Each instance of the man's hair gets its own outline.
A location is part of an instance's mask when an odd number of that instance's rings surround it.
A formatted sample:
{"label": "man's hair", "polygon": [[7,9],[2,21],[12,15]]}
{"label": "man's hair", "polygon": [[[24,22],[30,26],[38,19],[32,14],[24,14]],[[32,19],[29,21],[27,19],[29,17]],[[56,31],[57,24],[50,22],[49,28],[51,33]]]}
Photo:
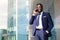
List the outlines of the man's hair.
{"label": "man's hair", "polygon": [[43,5],[41,3],[37,3],[36,5],[40,5],[41,7],[41,11],[43,11]]}

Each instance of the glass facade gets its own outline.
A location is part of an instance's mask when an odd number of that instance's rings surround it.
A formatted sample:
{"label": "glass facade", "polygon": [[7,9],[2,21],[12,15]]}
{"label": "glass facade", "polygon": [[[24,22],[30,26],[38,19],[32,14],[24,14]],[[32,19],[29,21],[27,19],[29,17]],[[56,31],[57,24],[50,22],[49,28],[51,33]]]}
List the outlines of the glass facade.
{"label": "glass facade", "polygon": [[18,0],[18,40],[28,40],[28,33],[29,29],[28,31],[29,25],[29,21],[28,20],[29,14],[28,16],[29,12],[29,1],[27,0]]}
{"label": "glass facade", "polygon": [[8,0],[0,0],[0,40],[7,40],[7,21],[8,15],[7,17],[8,13],[7,14],[8,10],[7,12],[8,6]]}
{"label": "glass facade", "polygon": [[8,0],[8,23],[7,32],[8,40],[16,40],[16,0]]}

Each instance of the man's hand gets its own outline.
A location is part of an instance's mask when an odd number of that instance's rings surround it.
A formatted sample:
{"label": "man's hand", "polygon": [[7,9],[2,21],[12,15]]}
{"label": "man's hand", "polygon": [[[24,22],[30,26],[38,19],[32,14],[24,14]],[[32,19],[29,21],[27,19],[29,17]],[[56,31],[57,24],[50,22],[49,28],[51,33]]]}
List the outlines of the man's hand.
{"label": "man's hand", "polygon": [[37,13],[35,8],[33,11],[33,15],[39,14],[38,13],[38,11]]}

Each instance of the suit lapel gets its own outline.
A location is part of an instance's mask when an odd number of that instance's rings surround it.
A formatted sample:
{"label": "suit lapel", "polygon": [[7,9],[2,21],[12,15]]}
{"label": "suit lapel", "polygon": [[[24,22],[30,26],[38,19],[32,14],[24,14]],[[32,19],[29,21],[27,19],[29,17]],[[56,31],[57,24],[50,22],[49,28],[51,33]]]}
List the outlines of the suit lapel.
{"label": "suit lapel", "polygon": [[43,15],[44,17],[44,13],[43,11],[42,18],[42,27],[44,22]]}

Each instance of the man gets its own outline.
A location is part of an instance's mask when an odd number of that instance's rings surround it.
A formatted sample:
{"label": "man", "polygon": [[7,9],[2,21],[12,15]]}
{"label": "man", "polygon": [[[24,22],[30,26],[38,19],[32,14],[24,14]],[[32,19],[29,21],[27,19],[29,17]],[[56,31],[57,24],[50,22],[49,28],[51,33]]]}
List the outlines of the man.
{"label": "man", "polygon": [[33,11],[32,17],[31,17],[30,21],[30,25],[33,25],[32,29],[33,27],[32,32],[33,30],[32,34],[33,32],[33,36],[35,36],[35,40],[48,40],[48,37],[52,36],[51,35],[51,30],[53,27],[53,22],[51,17],[49,13],[47,12],[43,12],[43,5],[40,3],[39,2],[36,6],[36,7]]}

